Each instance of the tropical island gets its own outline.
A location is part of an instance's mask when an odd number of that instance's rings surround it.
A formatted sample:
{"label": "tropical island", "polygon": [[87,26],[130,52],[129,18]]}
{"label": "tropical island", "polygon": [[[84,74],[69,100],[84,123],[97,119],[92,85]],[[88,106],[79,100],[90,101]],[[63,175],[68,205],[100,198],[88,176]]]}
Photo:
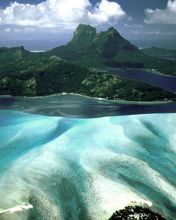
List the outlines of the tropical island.
{"label": "tropical island", "polygon": [[71,41],[66,45],[55,48],[49,51],[36,53],[26,50],[23,46],[12,48],[0,48],[0,95],[25,96],[41,96],[64,93],[73,93],[114,100],[119,100],[119,99],[135,101],[162,101],[169,100],[176,101],[176,96],[174,93],[137,81],[128,80],[111,74],[107,69],[109,67],[125,69],[154,69],[164,74],[176,75],[176,61],[160,59],[149,55],[140,50],[135,46],[121,36],[119,32],[115,28],[111,27],[106,31],[98,33],[95,28],[88,25],[80,24],[77,28]]}

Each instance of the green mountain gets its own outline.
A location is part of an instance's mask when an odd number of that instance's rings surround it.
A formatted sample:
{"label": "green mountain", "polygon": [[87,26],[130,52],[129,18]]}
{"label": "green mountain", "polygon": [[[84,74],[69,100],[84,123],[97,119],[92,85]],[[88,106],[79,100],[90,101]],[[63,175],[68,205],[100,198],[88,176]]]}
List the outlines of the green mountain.
{"label": "green mountain", "polygon": [[68,44],[68,46],[73,48],[74,49],[84,49],[84,48],[88,49],[90,45],[91,45],[94,40],[96,36],[96,29],[93,27],[89,25],[86,25],[80,24],[77,28],[72,39]]}
{"label": "green mountain", "polygon": [[130,68],[139,68],[154,69],[160,72],[171,75],[176,75],[176,61],[166,60],[160,59],[153,57],[145,52],[140,50],[135,46],[121,36],[120,34],[115,28],[111,27],[106,31],[97,33],[96,29],[90,25],[86,25],[80,24],[77,28],[71,40],[68,44],[61,46],[55,48],[49,51],[40,53],[33,53],[26,50],[22,47],[8,48],[0,48],[0,72],[11,72],[15,73],[21,71],[26,71],[26,69],[33,69],[34,71],[39,69],[43,69],[43,65],[44,66],[50,65],[50,61],[46,61],[51,57],[55,59],[61,59],[66,60],[69,62],[85,68],[90,67],[102,68],[105,67]]}
{"label": "green mountain", "polygon": [[163,49],[163,48],[152,47],[150,48],[146,48],[141,50],[141,51],[149,56],[153,57],[169,59],[170,57],[170,59],[175,58],[176,60],[176,50]]}
{"label": "green mountain", "polygon": [[24,49],[24,47],[20,46],[22,47],[6,48],[0,48],[0,58],[1,64],[4,63],[11,63],[15,62],[14,63],[19,61],[25,59],[25,58],[30,52]]}
{"label": "green mountain", "polygon": [[40,69],[42,65],[41,63],[43,63],[46,61],[47,55],[44,53],[33,53],[29,51],[26,50],[23,46],[19,46],[19,47],[8,48],[2,47],[4,48],[0,48],[0,74],[11,74],[13,75],[18,74],[22,72],[24,72],[30,69]]}
{"label": "green mountain", "polygon": [[27,50],[22,46],[18,46],[20,47],[6,48],[7,47],[0,48],[0,61],[3,62],[10,62],[8,63],[12,62],[17,61],[17,62],[21,60],[36,60],[40,59],[45,56],[47,56],[42,53],[33,53]]}
{"label": "green mountain", "polygon": [[116,29],[112,27],[106,31],[97,33],[95,28],[87,25],[80,24],[77,28],[70,42],[66,45],[57,47],[52,50],[48,52],[48,54],[58,56],[71,62],[85,67],[104,67],[111,66],[119,68],[140,68],[155,69],[163,73],[170,74],[175,74],[176,70],[176,62],[154,58],[145,53],[129,42],[128,40],[124,39]]}
{"label": "green mountain", "polygon": [[58,56],[71,61],[77,64],[92,67],[97,67],[109,65],[113,64],[117,61],[118,55],[122,54],[130,56],[129,54],[136,53],[140,53],[139,49],[126,40],[119,34],[117,30],[112,27],[107,30],[103,32],[97,33],[95,28],[90,26],[91,25],[86,25],[80,24],[77,28],[72,39],[67,45],[58,47],[50,51],[51,54]]}
{"label": "green mountain", "polygon": [[138,101],[174,100],[176,100],[176,95],[172,93],[142,83],[123,79],[113,76],[106,71],[98,71],[92,68],[86,67],[101,67],[107,69],[106,66],[116,67],[120,67],[157,69],[162,72],[174,75],[176,70],[176,62],[166,61],[150,57],[141,51],[120,35],[117,30],[112,27],[103,32],[97,33],[95,28],[88,25],[79,25],[75,32],[71,41],[66,45],[58,47],[46,52],[39,53],[35,53],[28,51],[23,47],[7,48],[0,48],[0,95],[29,96],[40,96],[63,92],[72,93],[76,93],[86,95],[93,97],[97,97],[113,99],[120,99]]}

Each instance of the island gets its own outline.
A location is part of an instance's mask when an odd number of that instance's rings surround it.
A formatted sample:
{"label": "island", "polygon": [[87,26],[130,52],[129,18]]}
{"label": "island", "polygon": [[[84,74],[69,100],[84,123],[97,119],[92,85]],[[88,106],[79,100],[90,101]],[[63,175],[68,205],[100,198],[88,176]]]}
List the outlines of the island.
{"label": "island", "polygon": [[54,94],[71,93],[106,99],[115,100],[146,101],[176,101],[176,94],[170,91],[166,91],[161,88],[138,81],[125,79],[119,76],[112,74],[108,69],[109,67],[114,68],[139,70],[146,69],[156,70],[165,74],[175,75],[176,67],[176,62],[174,61],[155,58],[148,55],[139,49],[121,36],[119,32],[115,28],[111,27],[106,31],[97,33],[96,29],[88,25],[80,24],[77,28],[71,41],[66,45],[55,48],[49,51],[36,53],[26,50],[23,46],[12,48],[0,48],[0,95],[25,96],[44,96]]}

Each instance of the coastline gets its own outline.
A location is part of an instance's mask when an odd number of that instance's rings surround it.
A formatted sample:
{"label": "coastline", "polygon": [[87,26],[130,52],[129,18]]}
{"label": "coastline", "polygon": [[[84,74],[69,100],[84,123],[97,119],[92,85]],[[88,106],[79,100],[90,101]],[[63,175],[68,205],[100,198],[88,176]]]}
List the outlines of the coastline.
{"label": "coastline", "polygon": [[58,117],[75,118],[95,118],[117,116],[137,115],[146,114],[172,113],[176,113],[176,102],[169,101],[159,102],[139,102],[119,100],[120,101],[113,101],[105,99],[93,98],[87,96],[79,95],[67,94],[63,93],[65,94],[47,96],[45,97],[35,97],[31,98],[27,97],[14,97],[0,96],[0,111],[18,111],[31,114],[50,116]]}
{"label": "coastline", "polygon": [[43,96],[20,96],[4,95],[0,95],[0,99],[3,98],[12,98],[23,99],[21,98],[30,99],[40,99],[56,97],[63,96],[72,96],[84,98],[89,99],[100,101],[109,102],[111,102],[115,104],[164,104],[171,103],[175,102],[170,100],[162,101],[157,100],[155,101],[131,101],[119,99],[112,99],[96,97],[80,94],[74,93],[70,93],[62,92],[64,93],[60,93]]}

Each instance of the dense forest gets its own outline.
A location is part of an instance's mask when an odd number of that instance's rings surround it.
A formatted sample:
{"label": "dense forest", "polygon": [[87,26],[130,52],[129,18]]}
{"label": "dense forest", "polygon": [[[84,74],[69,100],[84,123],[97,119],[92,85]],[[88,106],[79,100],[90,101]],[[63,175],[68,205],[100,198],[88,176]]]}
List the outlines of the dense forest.
{"label": "dense forest", "polygon": [[113,66],[125,68],[154,68],[157,70],[162,70],[163,73],[169,73],[174,75],[176,70],[176,62],[157,59],[156,60],[142,52],[136,47],[122,37],[113,27],[104,32],[97,33],[95,28],[87,25],[79,25],[71,41],[66,46],[62,46],[46,52],[34,53],[27,51],[24,47],[6,48],[0,48],[0,95],[27,96],[41,96],[64,92],[81,94],[96,97],[118,100],[118,99],[138,101],[143,101],[176,100],[176,95],[158,88],[139,82],[122,79],[111,75],[106,71],[97,71],[97,68],[89,68],[89,66],[94,67],[102,67]]}
{"label": "dense forest", "polygon": [[[38,64],[27,61],[21,60],[20,64],[17,62],[13,64],[13,69],[9,69],[6,71],[0,73],[0,95],[27,96],[41,96],[65,92],[70,93],[74,93],[86,95],[93,97],[98,97],[117,100],[120,99],[126,100],[143,101],[170,100],[176,100],[176,95],[158,88],[156,88],[140,82],[127,80],[116,77],[111,75],[104,71],[98,72],[95,70],[89,70],[86,68],[80,67],[67,61],[61,60],[54,56],[48,59],[44,58],[38,61]],[[22,62],[25,67],[25,71],[21,66],[21,62]],[[16,72],[13,70],[16,69]]]}

